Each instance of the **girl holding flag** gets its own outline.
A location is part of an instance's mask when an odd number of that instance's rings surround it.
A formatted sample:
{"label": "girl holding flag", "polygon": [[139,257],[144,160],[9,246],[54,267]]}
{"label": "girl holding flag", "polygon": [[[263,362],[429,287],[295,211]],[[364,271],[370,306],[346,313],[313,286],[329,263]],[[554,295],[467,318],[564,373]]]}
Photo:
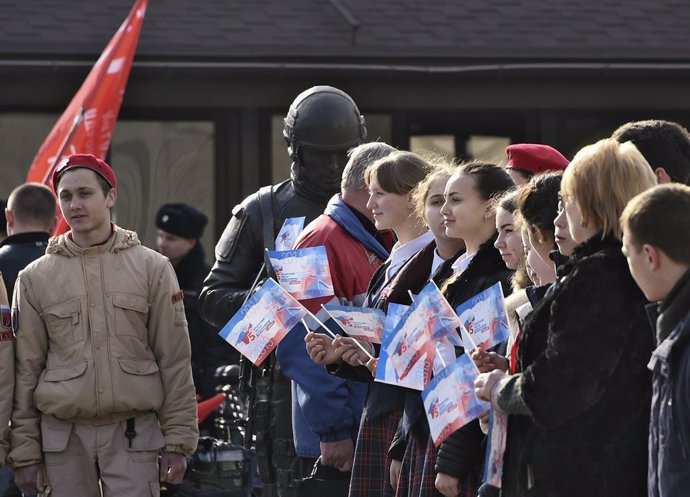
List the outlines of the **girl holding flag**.
{"label": "girl holding flag", "polygon": [[[511,292],[510,281],[513,271],[507,269],[499,252],[494,245],[497,235],[495,223],[496,198],[514,186],[513,182],[503,168],[491,163],[473,162],[460,166],[450,178],[444,192],[445,201],[442,211],[446,233],[450,237],[463,239],[467,250],[453,265],[454,274],[444,285],[444,295],[454,308],[500,281],[505,295]],[[439,447],[436,464],[436,488],[447,497],[462,495],[476,495],[479,472],[483,460],[482,442],[484,436],[479,426],[479,422],[475,420],[450,435]]]}
{"label": "girl holding flag", "polygon": [[[431,278],[440,286],[452,273],[452,264],[464,251],[464,241],[459,238],[451,238],[446,235],[441,208],[444,203],[444,191],[447,181],[454,172],[453,168],[444,164],[418,185],[413,195],[417,211],[423,218],[434,236],[434,241],[417,254],[399,274],[395,287],[401,289],[408,288],[414,293],[418,293]],[[435,484],[435,471],[436,449],[430,441],[430,436],[420,392],[405,388],[405,403],[401,420],[397,431],[388,453],[392,460],[390,475],[391,486],[396,489],[396,497],[424,497],[437,495]]]}
{"label": "girl holding flag", "polygon": [[[408,282],[397,277],[413,256],[430,244],[433,236],[415,210],[411,191],[435,168],[412,152],[396,152],[373,163],[365,172],[365,180],[369,188],[370,196],[367,206],[372,212],[377,230],[392,230],[398,240],[389,258],[373,276],[364,306],[380,308],[385,311],[389,302],[409,304],[410,298],[407,291],[413,288]],[[357,438],[350,487],[350,497],[393,497],[394,489],[389,485],[390,461],[387,453],[401,417],[404,400],[404,390],[387,384],[374,383],[370,370],[363,366],[369,359],[352,338],[338,338],[331,343],[328,337],[310,332],[305,339],[310,356],[317,363],[330,365],[329,370],[335,374],[348,378],[371,382]],[[429,274],[427,270],[423,277],[426,283]]]}

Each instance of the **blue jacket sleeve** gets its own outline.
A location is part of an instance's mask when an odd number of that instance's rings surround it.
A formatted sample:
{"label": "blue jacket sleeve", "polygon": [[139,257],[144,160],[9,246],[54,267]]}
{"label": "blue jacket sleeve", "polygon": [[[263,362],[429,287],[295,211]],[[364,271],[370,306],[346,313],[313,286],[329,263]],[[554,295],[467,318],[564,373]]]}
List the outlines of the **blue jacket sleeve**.
{"label": "blue jacket sleeve", "polygon": [[[278,346],[276,352],[283,373],[297,384],[298,397],[292,401],[297,401],[312,431],[317,434],[321,442],[330,442],[347,439],[357,429],[367,385],[362,384],[358,385],[330,374],[321,366],[314,363],[308,355],[304,341],[306,333],[303,325],[298,323],[283,339]],[[326,322],[330,329],[337,329],[337,325]]]}

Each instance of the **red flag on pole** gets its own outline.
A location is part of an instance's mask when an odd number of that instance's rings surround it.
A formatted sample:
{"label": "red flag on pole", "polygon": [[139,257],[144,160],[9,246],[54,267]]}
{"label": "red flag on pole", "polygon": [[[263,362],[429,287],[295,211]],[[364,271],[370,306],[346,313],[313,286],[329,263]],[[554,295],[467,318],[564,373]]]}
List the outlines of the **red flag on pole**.
{"label": "red flag on pole", "polygon": [[[128,16],[106,47],[78,91],[41,146],[30,167],[26,181],[43,183],[52,187],[50,182],[53,171],[63,156],[75,153],[88,153],[104,159],[110,146],[112,136],[119,112],[143,22],[148,0],[136,0]],[[54,234],[59,234],[67,230],[67,226],[62,217]]]}

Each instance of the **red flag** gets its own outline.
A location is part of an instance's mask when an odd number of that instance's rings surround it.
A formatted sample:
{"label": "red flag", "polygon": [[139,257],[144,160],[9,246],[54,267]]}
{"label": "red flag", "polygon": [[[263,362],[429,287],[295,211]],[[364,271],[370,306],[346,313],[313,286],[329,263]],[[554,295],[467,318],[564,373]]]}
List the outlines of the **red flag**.
{"label": "red flag", "polygon": [[[104,160],[110,145],[112,136],[119,112],[143,22],[148,0],[136,0],[128,16],[104,50],[80,88],[41,146],[30,167],[26,181],[44,183],[52,188],[51,179],[53,171],[63,156],[75,153],[89,153]],[[68,229],[65,221],[61,218],[55,234],[63,233]]]}

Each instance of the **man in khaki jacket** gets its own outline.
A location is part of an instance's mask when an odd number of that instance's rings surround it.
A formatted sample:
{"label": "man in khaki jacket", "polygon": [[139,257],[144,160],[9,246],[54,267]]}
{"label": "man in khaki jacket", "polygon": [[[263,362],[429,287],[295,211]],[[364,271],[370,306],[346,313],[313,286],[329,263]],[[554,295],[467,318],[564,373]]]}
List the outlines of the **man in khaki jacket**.
{"label": "man in khaki jacket", "polygon": [[11,327],[9,303],[4,281],[0,273],[0,467],[4,467],[9,445],[9,424],[12,407],[12,400],[14,385],[14,335]]}
{"label": "man in khaki jacket", "polygon": [[[10,461],[15,470],[17,484],[24,493],[45,492],[49,485],[53,497],[93,496],[100,495],[133,497],[158,495],[159,482],[180,483],[186,467],[185,456],[194,453],[198,436],[195,394],[191,373],[190,348],[182,299],[173,268],[165,257],[141,245],[135,232],[123,230],[110,222],[110,211],[118,195],[115,173],[105,162],[90,155],[71,155],[57,166],[52,179],[63,216],[72,230],[50,240],[46,253],[20,273],[15,288],[13,310],[16,345],[15,390],[12,420]],[[159,448],[163,450],[159,468],[157,459]]]}

